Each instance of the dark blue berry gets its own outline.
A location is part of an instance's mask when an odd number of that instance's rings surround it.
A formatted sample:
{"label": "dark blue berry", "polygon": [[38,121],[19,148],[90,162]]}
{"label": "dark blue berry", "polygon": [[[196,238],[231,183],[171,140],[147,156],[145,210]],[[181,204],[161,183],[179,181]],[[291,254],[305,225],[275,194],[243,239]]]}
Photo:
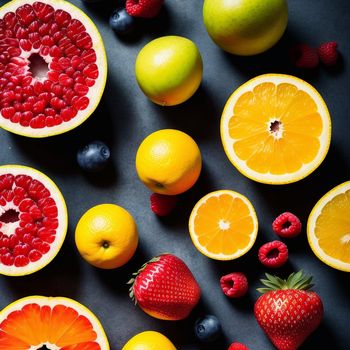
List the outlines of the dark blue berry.
{"label": "dark blue berry", "polygon": [[198,339],[199,340],[203,342],[210,342],[214,341],[219,338],[222,332],[221,325],[218,319],[218,318],[213,315],[207,315],[203,317],[198,319],[195,323],[195,334]]}
{"label": "dark blue berry", "polygon": [[136,19],[128,14],[125,8],[120,8],[116,10],[112,12],[112,14],[109,21],[110,26],[115,32],[116,33],[120,35],[128,35],[133,33],[136,27]]}
{"label": "dark blue berry", "polygon": [[109,160],[110,156],[110,151],[107,145],[100,141],[93,141],[82,148],[78,150],[77,157],[77,161],[80,167],[84,170],[90,172],[96,172],[102,170],[107,164]]}

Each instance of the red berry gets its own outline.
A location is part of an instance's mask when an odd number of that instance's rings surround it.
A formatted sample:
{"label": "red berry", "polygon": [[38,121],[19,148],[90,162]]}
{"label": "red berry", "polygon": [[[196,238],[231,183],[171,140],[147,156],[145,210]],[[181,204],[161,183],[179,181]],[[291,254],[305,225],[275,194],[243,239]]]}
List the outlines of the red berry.
{"label": "red berry", "polygon": [[289,212],[284,212],[276,218],[272,224],[272,228],[275,233],[279,236],[285,238],[291,238],[296,236],[300,234],[302,226],[302,225],[298,217],[293,214]]}
{"label": "red berry", "polygon": [[288,259],[288,248],[283,242],[275,240],[276,241],[269,242],[260,247],[258,254],[258,258],[263,265],[269,268],[278,268],[285,264]]}
{"label": "red berry", "polygon": [[246,277],[243,273],[237,272],[235,273],[231,273],[222,277],[221,276],[220,283],[221,287],[225,295],[231,298],[236,298],[244,296],[247,293],[248,289],[248,282]]}
{"label": "red berry", "polygon": [[323,64],[327,66],[332,66],[336,64],[338,59],[337,43],[335,42],[326,42],[319,46],[318,50],[317,51],[320,59]]}
{"label": "red berry", "polygon": [[232,343],[228,349],[229,350],[249,350],[249,348],[243,344],[241,343],[236,342]]}
{"label": "red berry", "polygon": [[150,18],[154,17],[159,13],[164,2],[164,0],[127,0],[125,5],[127,13],[131,16],[136,17]]}
{"label": "red berry", "polygon": [[292,62],[296,67],[301,68],[305,68],[309,69],[317,67],[319,63],[319,58],[316,50],[305,44],[301,43],[302,44],[298,44],[291,48],[289,54],[290,54],[290,58]]}
{"label": "red berry", "polygon": [[286,280],[266,273],[266,279],[261,280],[265,287],[256,289],[263,294],[256,302],[254,306],[254,314],[258,323],[277,349],[282,350],[297,350],[305,340],[319,325],[324,315],[322,299],[315,292],[310,290],[312,286],[312,277],[306,275],[301,271],[290,275]]}
{"label": "red berry", "polygon": [[171,213],[172,211],[175,207],[177,202],[177,198],[176,196],[166,195],[155,193],[154,193],[150,196],[151,208],[151,209],[156,215],[161,216],[165,216]]}
{"label": "red berry", "polygon": [[139,270],[128,283],[131,284],[130,292],[130,296],[139,306],[146,313],[156,318],[166,320],[181,320],[186,318],[199,301],[201,293],[200,288],[193,275],[185,263],[179,258],[171,254],[163,254],[152,259],[141,267]]}

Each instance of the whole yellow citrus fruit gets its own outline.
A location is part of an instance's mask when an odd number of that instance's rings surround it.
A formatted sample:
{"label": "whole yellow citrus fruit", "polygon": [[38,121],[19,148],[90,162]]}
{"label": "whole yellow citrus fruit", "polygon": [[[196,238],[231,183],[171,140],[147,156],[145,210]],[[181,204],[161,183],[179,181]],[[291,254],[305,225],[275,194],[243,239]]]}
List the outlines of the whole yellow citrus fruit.
{"label": "whole yellow citrus fruit", "polygon": [[141,181],[154,192],[162,194],[173,195],[179,194],[186,191],[194,185],[200,175],[202,164],[201,154],[198,146],[194,140],[187,134],[181,131],[173,129],[162,129],[151,134],[144,139],[138,149],[136,156],[136,170]]}
{"label": "whole yellow citrus fruit", "polygon": [[209,35],[216,44],[229,53],[240,55],[254,55],[265,51],[273,46],[282,36],[286,28],[288,20],[288,8],[286,0],[205,0],[203,7],[203,17],[204,23]]}
{"label": "whole yellow citrus fruit", "polygon": [[78,251],[85,260],[94,266],[105,269],[111,269],[119,267],[128,262],[135,253],[138,243],[138,237],[137,228],[134,220],[130,213],[120,206],[113,204],[100,204],[91,208],[83,214],[78,223],[75,232],[75,241]]}
{"label": "whole yellow citrus fruit", "polygon": [[128,341],[121,350],[176,350],[176,349],[172,342],[166,337],[162,334],[158,332],[154,331],[147,331],[137,334]]}
{"label": "whole yellow citrus fruit", "polygon": [[165,106],[170,106],[179,104],[189,99],[195,92],[201,83],[203,66],[200,53],[195,43],[188,39],[180,36],[165,36],[153,40],[142,48],[137,57],[135,65],[135,72],[137,81],[141,89],[148,98],[154,103]]}

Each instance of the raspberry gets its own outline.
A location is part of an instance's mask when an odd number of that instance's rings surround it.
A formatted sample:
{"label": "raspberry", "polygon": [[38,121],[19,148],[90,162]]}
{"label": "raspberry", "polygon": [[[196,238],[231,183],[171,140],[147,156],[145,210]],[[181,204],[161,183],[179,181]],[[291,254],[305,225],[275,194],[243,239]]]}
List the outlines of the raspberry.
{"label": "raspberry", "polygon": [[155,193],[154,193],[150,196],[151,208],[151,209],[156,215],[161,216],[165,216],[171,213],[171,211],[175,208],[177,201],[177,197],[172,195],[166,195]]}
{"label": "raspberry", "polygon": [[319,63],[319,58],[316,50],[305,44],[301,43],[302,44],[298,44],[291,48],[289,54],[290,54],[290,58],[292,62],[296,67],[309,69],[317,67]]}
{"label": "raspberry", "polygon": [[276,218],[272,224],[272,228],[275,233],[279,236],[285,238],[291,238],[296,236],[300,234],[302,226],[302,225],[298,217],[293,214],[289,212],[284,212]]}
{"label": "raspberry", "polygon": [[320,59],[323,64],[327,66],[332,66],[336,64],[338,59],[337,43],[335,42],[326,42],[319,46],[318,50],[317,51]]}
{"label": "raspberry", "polygon": [[243,344],[241,343],[236,342],[232,343],[228,349],[229,350],[249,350],[249,348]]}
{"label": "raspberry", "polygon": [[127,13],[131,16],[136,17],[150,18],[154,17],[159,13],[164,2],[164,0],[127,0],[125,5]]}
{"label": "raspberry", "polygon": [[278,268],[285,264],[288,259],[288,248],[283,242],[275,240],[276,241],[269,242],[261,246],[258,253],[258,257],[261,263],[265,266],[269,268]]}
{"label": "raspberry", "polygon": [[243,296],[247,293],[248,289],[248,282],[246,277],[243,273],[237,272],[235,273],[231,273],[222,277],[221,276],[220,283],[221,287],[225,295],[231,298],[238,298]]}

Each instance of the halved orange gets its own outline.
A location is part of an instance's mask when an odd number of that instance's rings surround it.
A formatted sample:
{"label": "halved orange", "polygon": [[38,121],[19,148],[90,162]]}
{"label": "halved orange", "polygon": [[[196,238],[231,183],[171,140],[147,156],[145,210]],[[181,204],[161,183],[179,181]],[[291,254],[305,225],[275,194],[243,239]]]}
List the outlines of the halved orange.
{"label": "halved orange", "polygon": [[258,220],[253,206],[249,200],[241,194],[230,190],[220,190],[209,193],[199,200],[192,210],[189,220],[189,230],[192,241],[198,250],[205,255],[210,258],[218,260],[232,260],[237,258],[248,252],[253,245],[256,239],[258,228]]}
{"label": "halved orange", "polygon": [[69,298],[58,297],[31,296],[17,300],[2,310],[0,314],[0,350],[33,350],[37,349],[68,350],[109,350],[109,346],[108,341],[102,326],[94,314],[81,304]]}
{"label": "halved orange", "polygon": [[332,267],[343,271],[350,272],[350,184],[350,180],[337,186],[328,192],[316,203],[309,216],[307,226],[307,234],[309,243],[313,251],[320,260]]}
{"label": "halved orange", "polygon": [[325,158],[329,148],[331,136],[331,119],[325,102],[316,89],[306,82],[294,76],[279,74],[265,74],[250,80],[241,86],[229,97],[221,117],[221,136],[225,152],[232,164],[243,174],[249,178],[258,182],[270,184],[283,184],[295,182],[304,178],[315,170]]}

